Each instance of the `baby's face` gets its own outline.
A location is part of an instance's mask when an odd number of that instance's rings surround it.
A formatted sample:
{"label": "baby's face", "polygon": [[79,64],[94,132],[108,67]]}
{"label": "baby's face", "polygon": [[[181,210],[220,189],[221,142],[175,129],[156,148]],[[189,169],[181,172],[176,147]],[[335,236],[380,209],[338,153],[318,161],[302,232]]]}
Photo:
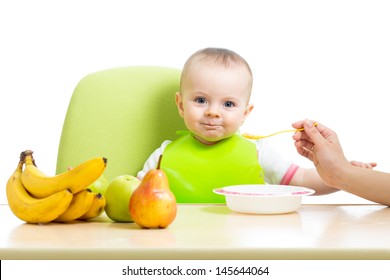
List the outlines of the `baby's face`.
{"label": "baby's face", "polygon": [[223,66],[207,63],[194,63],[182,83],[182,92],[176,94],[176,102],[178,106],[180,115],[184,118],[185,123],[187,127],[199,141],[205,144],[214,144],[225,138],[229,137],[235,134],[254,106],[248,104],[250,96],[251,86],[251,77],[248,70],[242,65],[226,68]]}

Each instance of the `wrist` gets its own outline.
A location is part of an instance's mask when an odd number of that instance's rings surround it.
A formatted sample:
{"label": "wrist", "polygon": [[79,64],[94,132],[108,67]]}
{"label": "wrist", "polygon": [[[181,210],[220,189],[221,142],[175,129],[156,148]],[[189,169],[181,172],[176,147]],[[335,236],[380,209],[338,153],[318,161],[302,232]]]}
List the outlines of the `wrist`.
{"label": "wrist", "polygon": [[334,186],[342,190],[348,190],[351,183],[356,173],[356,170],[360,168],[360,167],[353,166],[353,165],[348,162],[346,162],[339,166],[336,172],[334,172]]}

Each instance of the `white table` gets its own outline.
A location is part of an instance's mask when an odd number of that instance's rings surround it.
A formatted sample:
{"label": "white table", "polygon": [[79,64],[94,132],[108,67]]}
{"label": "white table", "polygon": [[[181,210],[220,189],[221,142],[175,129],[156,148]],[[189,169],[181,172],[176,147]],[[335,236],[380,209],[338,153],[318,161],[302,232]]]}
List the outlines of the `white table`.
{"label": "white table", "polygon": [[133,223],[114,223],[104,215],[93,221],[67,224],[51,223],[44,225],[26,224],[14,216],[7,205],[0,205],[0,259],[178,259],[390,259],[390,208],[380,205],[370,204],[368,205],[304,205],[296,212],[280,215],[249,215],[232,212],[224,205],[179,205],[176,219],[168,228],[152,230],[142,229]]}

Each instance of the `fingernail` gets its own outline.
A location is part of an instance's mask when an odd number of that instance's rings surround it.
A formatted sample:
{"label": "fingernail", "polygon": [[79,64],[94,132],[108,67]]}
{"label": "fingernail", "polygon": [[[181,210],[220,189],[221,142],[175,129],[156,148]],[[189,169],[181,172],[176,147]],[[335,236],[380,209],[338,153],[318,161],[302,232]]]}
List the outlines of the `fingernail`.
{"label": "fingernail", "polygon": [[313,127],[313,124],[310,120],[306,119],[305,122],[306,126],[310,127],[309,128]]}

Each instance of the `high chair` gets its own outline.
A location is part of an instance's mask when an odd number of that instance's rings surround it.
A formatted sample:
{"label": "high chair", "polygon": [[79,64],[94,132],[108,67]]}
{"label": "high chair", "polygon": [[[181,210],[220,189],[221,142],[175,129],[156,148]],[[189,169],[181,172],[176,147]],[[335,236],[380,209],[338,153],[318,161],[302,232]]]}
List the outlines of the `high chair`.
{"label": "high chair", "polygon": [[173,140],[177,138],[176,131],[185,129],[184,123],[178,112],[175,102],[175,93],[179,90],[180,70],[166,67],[144,66],[134,66],[109,69],[90,74],[83,78],[76,87],[69,103],[61,135],[58,153],[56,174],[66,171],[69,166],[75,166],[86,160],[95,157],[106,157],[108,160],[106,169],[104,173],[108,180],[120,175],[128,174],[136,176],[138,171],[142,169],[144,163],[153,151],[160,146],[163,141],[168,139]]}

